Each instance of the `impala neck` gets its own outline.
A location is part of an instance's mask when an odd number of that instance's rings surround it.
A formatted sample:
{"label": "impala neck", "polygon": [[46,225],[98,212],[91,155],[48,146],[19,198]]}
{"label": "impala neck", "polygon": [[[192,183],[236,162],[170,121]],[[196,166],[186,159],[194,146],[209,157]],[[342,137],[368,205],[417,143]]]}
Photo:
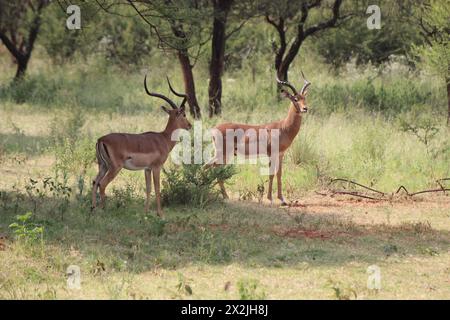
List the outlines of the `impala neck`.
{"label": "impala neck", "polygon": [[164,137],[168,140],[168,144],[170,148],[170,150],[175,146],[176,142],[177,141],[172,141],[171,136],[172,138],[172,133],[177,129],[178,129],[174,122],[173,120],[172,122],[172,118],[169,117],[169,119],[165,129],[161,132]]}
{"label": "impala neck", "polygon": [[301,113],[297,112],[297,110],[292,102],[291,102],[288,113],[287,117],[283,120],[283,129],[290,133],[294,137],[298,132],[300,128],[301,122]]}

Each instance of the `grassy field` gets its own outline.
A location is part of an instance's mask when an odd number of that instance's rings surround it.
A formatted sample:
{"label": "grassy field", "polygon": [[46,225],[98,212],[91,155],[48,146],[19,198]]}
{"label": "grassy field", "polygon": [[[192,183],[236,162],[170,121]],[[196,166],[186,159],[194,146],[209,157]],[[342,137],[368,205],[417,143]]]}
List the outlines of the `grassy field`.
{"label": "grassy field", "polygon": [[[394,192],[400,184],[412,191],[436,187],[434,180],[450,176],[449,132],[443,114],[445,95],[442,89],[424,75],[411,74],[395,66],[373,80],[370,68],[363,72],[349,70],[339,79],[329,74],[323,66],[306,65],[305,72],[313,83],[310,92],[310,112],[304,117],[301,131],[285,160],[284,179],[285,195],[295,205],[283,208],[260,201],[259,185],[266,185],[267,177],[260,176],[256,166],[237,166],[237,173],[228,183],[232,199],[203,206],[165,206],[165,221],[143,213],[145,183],[143,172],[122,172],[109,188],[107,208],[90,213],[90,182],[95,175],[94,144],[96,138],[112,131],[139,132],[162,129],[167,119],[156,103],[142,92],[142,76],[145,70],[124,75],[94,63],[80,66],[49,67],[37,61],[26,80],[18,86],[8,86],[8,71],[0,76],[0,298],[22,298],[63,299],[67,298],[184,299],[237,299],[241,298],[292,299],[414,299],[450,298],[450,199],[448,195],[426,195],[378,203],[344,196],[322,196],[315,193],[325,188],[330,178],[350,178],[386,192]],[[224,116],[219,119],[204,119],[203,127],[230,120],[259,123],[282,118],[287,110],[287,101],[278,101],[270,71],[260,71],[254,82],[250,75],[227,74],[225,79]],[[372,265],[380,266],[382,289],[375,291],[367,289],[367,268]],[[81,290],[68,289],[66,270],[70,264],[81,268]],[[151,85],[162,92],[169,92],[158,79],[166,66],[162,63],[158,69],[152,70]],[[206,83],[198,82],[200,102],[206,106]],[[17,220],[17,215],[33,212],[29,219]],[[2,69],[12,72],[12,66],[2,60]],[[18,227],[8,227],[18,221]]]}

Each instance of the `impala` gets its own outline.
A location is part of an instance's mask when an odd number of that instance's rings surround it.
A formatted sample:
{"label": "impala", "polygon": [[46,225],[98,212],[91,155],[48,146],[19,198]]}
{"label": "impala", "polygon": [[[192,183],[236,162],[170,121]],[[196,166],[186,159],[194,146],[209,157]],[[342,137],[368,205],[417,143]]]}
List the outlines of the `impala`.
{"label": "impala", "polygon": [[[234,141],[234,147],[227,149],[226,144],[227,136],[227,132],[236,132],[240,130],[246,132],[252,131],[256,133],[256,139],[259,141],[261,132],[266,132],[265,137],[273,137],[272,133],[277,135],[278,141],[278,155],[276,150],[272,150],[271,146],[277,147],[276,143],[271,143],[272,139],[268,138],[266,153],[269,157],[271,162],[275,159],[274,171],[270,172],[269,179],[268,193],[267,198],[272,203],[272,185],[275,172],[277,176],[278,198],[283,206],[287,204],[282,195],[282,162],[285,151],[289,148],[299,131],[302,117],[302,113],[307,112],[306,99],[307,89],[311,83],[306,80],[302,72],[304,84],[300,91],[297,91],[293,85],[286,81],[282,81],[276,78],[278,84],[291,90],[292,94],[287,91],[283,88],[281,92],[287,98],[291,101],[288,113],[286,118],[282,120],[266,124],[258,125],[254,125],[231,123],[220,124],[214,128],[217,133],[213,138],[215,153],[214,157],[204,166],[207,167],[229,163],[229,149],[236,155],[242,155],[246,157],[250,157],[255,155],[250,154],[252,149],[249,145],[251,142],[248,135],[241,136],[241,138],[234,136],[233,140],[228,141]],[[223,181],[218,181],[222,193],[224,198],[228,198]],[[236,145],[240,143],[243,147],[240,152]],[[275,158],[271,157],[272,153]],[[257,153],[261,153],[260,149]]]}
{"label": "impala", "polygon": [[187,95],[176,92],[172,87],[168,78],[167,79],[170,90],[179,97],[183,97],[183,100],[179,108],[172,100],[161,94],[153,93],[148,90],[145,75],[144,82],[144,86],[146,93],[150,96],[162,99],[170,105],[170,110],[163,106],[161,108],[169,115],[169,119],[165,128],[162,132],[153,132],[151,131],[139,134],[121,133],[112,133],[99,138],[96,145],[96,155],[99,167],[98,174],[93,182],[92,199],[92,210],[96,207],[97,188],[100,190],[101,206],[103,207],[105,203],[105,190],[109,183],[115,178],[122,168],[130,170],[145,170],[146,194],[145,212],[149,210],[151,187],[151,177],[153,174],[153,179],[156,198],[157,212],[158,216],[162,216],[160,200],[160,171],[170,152],[175,145],[176,141],[172,141],[171,137],[173,132],[178,129],[190,129],[191,125],[186,117],[185,106]]}

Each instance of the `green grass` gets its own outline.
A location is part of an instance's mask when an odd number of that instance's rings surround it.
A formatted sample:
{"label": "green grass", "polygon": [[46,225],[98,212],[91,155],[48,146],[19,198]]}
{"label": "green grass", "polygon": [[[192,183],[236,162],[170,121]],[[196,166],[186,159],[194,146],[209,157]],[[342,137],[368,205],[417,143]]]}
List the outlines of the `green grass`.
{"label": "green grass", "polygon": [[[111,199],[108,207],[91,215],[83,202],[72,201],[62,220],[52,212],[45,209],[51,199],[34,215],[33,222],[44,227],[45,251],[35,250],[37,245],[24,245],[19,241],[8,241],[6,250],[0,252],[1,287],[0,294],[2,298],[48,298],[49,291],[54,293],[54,298],[239,298],[242,294],[241,282],[258,280],[258,291],[264,292],[267,298],[334,298],[333,291],[328,286],[329,278],[343,287],[354,287],[359,298],[413,298],[448,297],[448,271],[450,238],[448,219],[448,205],[438,208],[428,208],[426,217],[421,204],[392,209],[389,204],[370,209],[370,217],[363,213],[367,208],[351,206],[331,209],[323,213],[315,213],[308,210],[283,210],[245,202],[231,202],[198,209],[166,207],[167,220],[162,226],[159,219],[142,214],[143,198],[136,198],[124,207],[117,207],[117,200]],[[383,273],[383,289],[375,296],[365,287],[366,269],[371,264],[379,264]],[[69,265],[79,265],[82,273],[82,287],[80,291],[66,289],[65,271]],[[188,278],[193,292],[192,296],[176,289],[179,273]],[[2,212],[1,230],[8,232],[7,225],[15,219],[10,209]],[[25,201],[20,201],[19,212],[30,204]],[[231,289],[225,292],[224,285],[231,281]],[[391,210],[389,220],[386,211]],[[396,218],[402,222],[391,222]],[[412,214],[405,219],[405,213]],[[427,286],[434,287],[430,292]]]}
{"label": "green grass", "polygon": [[[391,193],[402,183],[411,191],[432,187],[436,179],[450,176],[449,132],[444,119],[445,94],[437,84],[424,76],[390,72],[370,82],[371,71],[343,73],[339,79],[327,73],[325,65],[304,65],[305,72],[313,83],[308,101],[311,112],[305,115],[300,133],[285,158],[283,179],[286,199],[300,201],[300,207],[280,208],[257,202],[262,186],[267,187],[267,177],[259,175],[256,166],[237,166],[238,173],[228,182],[231,201],[220,201],[200,207],[173,204],[164,206],[166,221],[159,220],[152,211],[148,216],[143,213],[145,187],[143,173],[123,171],[108,189],[108,206],[90,214],[90,185],[96,171],[94,161],[94,142],[100,136],[113,131],[138,132],[163,129],[166,117],[157,103],[142,92],[142,73],[125,74],[94,61],[82,66],[68,64],[60,68],[40,64],[38,59],[31,65],[30,74],[19,87],[9,87],[6,72],[0,78],[0,298],[50,299],[79,298],[134,299],[157,298],[187,299],[292,298],[372,299],[395,298],[450,298],[448,281],[450,273],[450,202],[447,194],[378,204],[340,197],[326,198],[313,194],[335,177],[349,178]],[[224,115],[218,119],[204,119],[204,128],[223,121],[261,123],[281,119],[287,113],[287,101],[277,99],[270,72],[261,70],[254,82],[245,72],[225,75]],[[9,225],[28,210],[33,212],[30,224],[43,227],[44,244],[25,242],[15,237]],[[382,289],[376,293],[367,289],[367,266],[377,264],[382,270]],[[81,266],[82,290],[68,290],[66,271],[69,265]],[[151,68],[151,87],[168,94],[163,78],[167,65],[162,62],[158,68]],[[198,80],[199,101],[205,107],[207,83]],[[428,126],[437,133],[425,145],[420,139]],[[49,176],[56,185],[52,190],[44,188],[43,182]],[[405,121],[419,130],[417,135],[404,129]],[[297,85],[298,68],[294,67],[291,77]],[[207,79],[201,68],[196,74],[199,79]],[[2,66],[8,71],[14,70],[3,60]],[[173,76],[175,86],[181,87],[180,79]],[[63,191],[71,187],[69,198]],[[169,75],[177,72],[169,68]]]}

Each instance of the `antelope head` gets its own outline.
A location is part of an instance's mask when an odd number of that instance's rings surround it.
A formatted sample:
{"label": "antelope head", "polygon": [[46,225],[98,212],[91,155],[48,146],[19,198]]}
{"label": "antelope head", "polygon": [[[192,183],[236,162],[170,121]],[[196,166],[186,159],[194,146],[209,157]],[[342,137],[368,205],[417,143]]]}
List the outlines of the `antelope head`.
{"label": "antelope head", "polygon": [[188,96],[186,94],[182,94],[175,91],[171,85],[168,76],[167,81],[170,89],[172,93],[179,97],[182,97],[183,99],[179,107],[169,98],[161,94],[150,92],[147,87],[146,80],[146,75],[144,81],[144,86],[146,93],[150,96],[159,98],[167,102],[171,106],[171,110],[164,106],[161,106],[162,110],[169,115],[169,122],[172,126],[173,129],[184,129],[189,130],[192,126],[188,120],[186,116],[185,109],[185,104],[187,100]]}
{"label": "antelope head", "polygon": [[311,83],[305,78],[303,72],[301,72],[302,76],[304,80],[304,83],[300,91],[297,91],[294,86],[287,81],[282,81],[277,76],[276,80],[279,85],[289,88],[292,92],[292,94],[287,91],[288,90],[282,89],[281,91],[284,97],[288,98],[292,103],[296,109],[297,113],[302,113],[307,112],[308,108],[306,104],[306,100],[307,90]]}

